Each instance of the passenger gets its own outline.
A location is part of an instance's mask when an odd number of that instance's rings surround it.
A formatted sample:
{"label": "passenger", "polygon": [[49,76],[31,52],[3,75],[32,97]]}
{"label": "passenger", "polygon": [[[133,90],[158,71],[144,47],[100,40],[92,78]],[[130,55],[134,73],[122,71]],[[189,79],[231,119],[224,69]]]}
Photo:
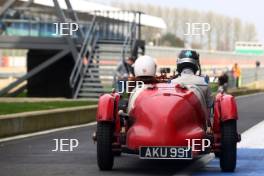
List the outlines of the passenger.
{"label": "passenger", "polygon": [[152,57],[145,55],[144,56],[140,56],[136,61],[134,65],[134,69],[136,80],[138,80],[142,81],[146,84],[151,84],[155,82],[156,82],[155,76],[156,74],[156,68],[157,66],[154,59]]}
{"label": "passenger", "polygon": [[179,76],[171,81],[171,83],[178,84],[180,84],[184,86],[190,86],[194,85],[199,88],[201,93],[204,98],[207,108],[211,108],[213,103],[213,99],[212,99],[210,87],[209,87],[205,77],[199,76],[201,75],[196,75],[197,71],[199,70],[201,74],[200,66],[199,55],[196,51],[192,50],[182,50],[179,55],[178,59],[177,60],[177,70],[179,74]]}
{"label": "passenger", "polygon": [[134,107],[134,103],[137,97],[143,90],[147,88],[152,87],[152,84],[157,82],[155,78],[156,72],[156,68],[157,66],[154,59],[152,57],[145,55],[144,56],[140,56],[135,62],[134,66],[134,70],[136,79],[136,81],[140,81],[144,82],[144,85],[141,87],[136,87],[132,92],[129,99],[128,108],[128,114],[133,107]]}

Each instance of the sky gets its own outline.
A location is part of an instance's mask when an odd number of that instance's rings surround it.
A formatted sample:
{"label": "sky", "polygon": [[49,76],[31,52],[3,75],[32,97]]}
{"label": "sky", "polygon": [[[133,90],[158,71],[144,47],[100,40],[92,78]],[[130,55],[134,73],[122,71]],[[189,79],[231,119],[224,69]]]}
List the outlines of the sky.
{"label": "sky", "polygon": [[[243,22],[249,22],[254,23],[257,29],[258,36],[258,40],[264,43],[264,2],[263,4],[261,0],[121,0],[124,2],[128,2],[141,3],[157,5],[172,7],[183,8],[193,9],[203,11],[213,11],[217,13],[232,17],[236,17],[240,18]],[[95,2],[100,2],[105,4],[109,4],[112,0],[89,0]]]}

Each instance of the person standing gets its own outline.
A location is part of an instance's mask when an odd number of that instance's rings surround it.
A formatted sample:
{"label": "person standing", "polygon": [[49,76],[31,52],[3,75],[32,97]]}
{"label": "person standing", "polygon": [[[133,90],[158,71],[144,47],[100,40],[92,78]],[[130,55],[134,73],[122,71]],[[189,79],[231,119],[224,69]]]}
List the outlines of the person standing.
{"label": "person standing", "polygon": [[128,82],[128,77],[132,75],[134,75],[134,70],[132,65],[134,64],[135,60],[131,57],[127,58],[124,63],[122,60],[118,65],[115,72],[113,81],[114,85],[115,88],[117,92],[123,92],[124,88],[123,86],[127,85],[125,83],[127,80]]}
{"label": "person standing", "polygon": [[258,81],[259,77],[260,61],[256,61],[255,65],[256,64],[255,78],[255,81]]}
{"label": "person standing", "polygon": [[222,73],[218,78],[218,86],[219,86],[218,90],[222,90],[221,89],[225,92],[227,92],[228,84],[228,77],[227,72],[223,71]]}
{"label": "person standing", "polygon": [[234,76],[236,88],[240,87],[239,86],[239,81],[241,74],[241,70],[238,65],[236,62],[232,68],[233,78]]}

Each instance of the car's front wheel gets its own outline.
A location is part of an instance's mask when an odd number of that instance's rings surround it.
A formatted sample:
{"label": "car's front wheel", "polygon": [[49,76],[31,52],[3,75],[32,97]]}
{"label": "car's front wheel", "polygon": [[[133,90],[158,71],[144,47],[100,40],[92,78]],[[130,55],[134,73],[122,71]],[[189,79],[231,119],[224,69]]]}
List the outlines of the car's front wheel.
{"label": "car's front wheel", "polygon": [[97,125],[97,160],[98,166],[100,170],[111,170],[113,167],[114,159],[114,155],[112,150],[113,134],[114,128],[113,130],[113,125],[112,123],[104,122],[99,122]]}
{"label": "car's front wheel", "polygon": [[223,122],[221,125],[221,145],[220,162],[220,166],[223,172],[234,172],[235,168],[236,168],[237,152],[237,127],[236,120],[228,120],[230,121]]}

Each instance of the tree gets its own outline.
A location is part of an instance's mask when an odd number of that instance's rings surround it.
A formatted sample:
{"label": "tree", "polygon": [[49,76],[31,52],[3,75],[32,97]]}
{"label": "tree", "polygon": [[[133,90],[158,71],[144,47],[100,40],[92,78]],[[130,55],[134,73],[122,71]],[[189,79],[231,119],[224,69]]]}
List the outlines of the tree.
{"label": "tree", "polygon": [[194,49],[202,49],[202,45],[200,45],[200,43],[193,42],[191,45],[191,48]]}
{"label": "tree", "polygon": [[231,24],[232,26],[232,19],[228,17],[225,17],[224,20],[224,25],[223,23],[224,27],[223,25],[224,31],[223,35],[224,39],[224,50],[228,51],[231,50],[231,45],[230,47],[231,40],[229,39],[232,39],[232,35],[231,30],[232,32],[231,28],[232,30],[231,26],[232,28]]}
{"label": "tree", "polygon": [[244,27],[243,35],[244,37],[244,41],[256,41],[257,34],[256,29],[254,24],[250,23],[246,23]]}
{"label": "tree", "polygon": [[[170,7],[159,6],[148,4],[136,3],[126,3],[123,1],[119,0],[118,3],[113,3],[114,6],[119,6],[120,8],[124,8],[128,10],[138,10],[142,11],[147,14],[156,16],[160,17],[164,20],[167,25],[167,30],[155,30],[149,27],[145,27],[144,32],[142,29],[142,37],[148,42],[157,40],[157,32],[163,34],[166,40],[161,44],[174,46],[175,35],[179,44],[184,41],[189,44],[197,48],[219,50],[233,50],[236,41],[253,41],[257,40],[257,34],[255,25],[251,23],[246,23],[242,22],[240,18],[233,18],[212,12],[204,12],[182,8]],[[186,23],[209,23],[212,29],[204,35],[196,36],[185,36],[184,33],[186,33]],[[172,37],[172,39],[166,38],[167,36]]]}
{"label": "tree", "polygon": [[184,41],[181,39],[175,36],[175,35],[171,33],[167,33],[161,37],[161,44],[165,46],[169,46],[180,47],[184,47]]}
{"label": "tree", "polygon": [[224,16],[220,15],[216,15],[214,21],[213,20],[213,24],[215,31],[215,41],[216,47],[215,45],[216,50],[224,50],[224,44],[223,40],[224,28],[223,30],[224,22]]}
{"label": "tree", "polygon": [[214,26],[212,26],[215,16],[214,18],[214,13],[210,11],[206,14],[206,19],[207,23],[211,26],[211,28],[208,32],[207,30],[207,49],[211,50],[212,48],[212,35],[213,31],[212,27]]}
{"label": "tree", "polygon": [[240,41],[241,39],[242,27],[242,23],[240,19],[238,18],[234,18],[233,21],[233,25],[234,39],[234,44],[236,41]]}

